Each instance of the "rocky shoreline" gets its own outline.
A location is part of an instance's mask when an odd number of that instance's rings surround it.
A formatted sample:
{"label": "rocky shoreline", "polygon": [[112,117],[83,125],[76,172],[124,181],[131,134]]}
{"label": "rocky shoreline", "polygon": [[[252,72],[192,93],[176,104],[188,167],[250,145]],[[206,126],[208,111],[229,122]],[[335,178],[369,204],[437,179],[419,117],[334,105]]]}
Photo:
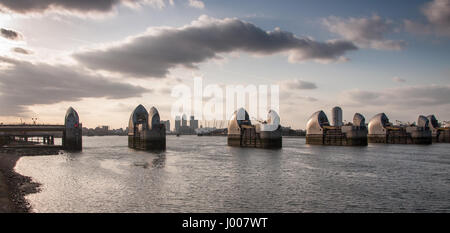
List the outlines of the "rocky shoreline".
{"label": "rocky shoreline", "polygon": [[24,176],[14,171],[15,166],[17,162],[22,156],[58,154],[60,151],[51,151],[43,150],[45,151],[25,150],[17,150],[3,149],[0,149],[0,213],[30,213],[32,208],[30,204],[25,198],[26,195],[39,192],[40,190],[40,184],[33,181],[31,177]]}

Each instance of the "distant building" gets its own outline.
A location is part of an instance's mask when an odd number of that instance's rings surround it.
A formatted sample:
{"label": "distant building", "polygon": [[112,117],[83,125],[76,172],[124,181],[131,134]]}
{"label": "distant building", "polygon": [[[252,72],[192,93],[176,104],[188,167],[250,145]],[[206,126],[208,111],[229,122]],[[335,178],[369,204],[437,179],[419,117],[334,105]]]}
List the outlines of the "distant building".
{"label": "distant building", "polygon": [[195,120],[193,116],[192,115],[189,122],[189,126],[188,127],[188,122],[186,114],[184,114],[180,117],[181,116],[176,116],[175,119],[175,132],[181,134],[187,134],[187,135],[191,134],[195,134],[195,129],[199,128],[198,127],[198,120]]}
{"label": "distant building", "polygon": [[187,127],[187,118],[186,114],[183,114],[182,117],[182,125],[180,126],[184,127]]}
{"label": "distant building", "polygon": [[127,135],[128,128],[127,128],[124,130],[123,128],[115,129],[110,129],[110,127],[108,126],[98,126],[94,129],[95,128],[90,128],[84,127],[82,128],[82,132],[83,136],[96,136],[115,135]]}
{"label": "distant building", "polygon": [[181,124],[181,118],[178,116],[176,116],[175,119],[175,127],[174,131],[177,132],[181,131],[180,130]]}
{"label": "distant building", "polygon": [[166,132],[170,132],[170,120],[162,121],[161,119],[160,123],[165,125],[166,131]]}
{"label": "distant building", "polygon": [[193,115],[192,117],[191,115],[190,120],[190,128],[195,131],[197,128],[198,130],[198,120],[195,120]]}
{"label": "distant building", "polygon": [[337,106],[332,109],[332,115],[331,113],[332,119],[332,126],[342,126],[343,124],[343,116],[342,109],[339,107]]}

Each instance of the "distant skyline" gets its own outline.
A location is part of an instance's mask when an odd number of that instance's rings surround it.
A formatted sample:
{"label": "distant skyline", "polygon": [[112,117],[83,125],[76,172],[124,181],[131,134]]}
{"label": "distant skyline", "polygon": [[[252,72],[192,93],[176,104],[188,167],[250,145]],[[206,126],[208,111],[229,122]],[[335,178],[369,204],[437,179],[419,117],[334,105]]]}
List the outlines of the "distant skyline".
{"label": "distant skyline", "polygon": [[371,1],[357,0],[340,1],[326,0],[319,1],[217,0],[128,0],[103,1],[71,0],[60,1],[52,0],[28,2],[24,0],[8,1],[0,0],[0,123],[20,122],[20,118],[31,123],[31,117],[38,117],[38,123],[62,123],[66,109],[71,106],[77,110],[84,127],[93,128],[99,125],[108,125],[114,128],[125,128],[131,113],[138,104],[142,104],[148,109],[155,105],[163,120],[171,119],[172,129],[175,121],[170,117],[172,104],[175,100],[171,95],[171,88],[178,84],[193,85],[193,77],[202,77],[206,84],[231,85],[249,85],[276,84],[280,86],[280,115],[282,125],[303,129],[310,115],[319,110],[324,110],[330,119],[331,107],[340,106],[343,110],[344,120],[351,121],[355,111],[363,114],[367,121],[375,114],[384,111],[393,123],[397,120],[413,122],[420,115],[435,114],[439,121],[450,120],[450,0]]}

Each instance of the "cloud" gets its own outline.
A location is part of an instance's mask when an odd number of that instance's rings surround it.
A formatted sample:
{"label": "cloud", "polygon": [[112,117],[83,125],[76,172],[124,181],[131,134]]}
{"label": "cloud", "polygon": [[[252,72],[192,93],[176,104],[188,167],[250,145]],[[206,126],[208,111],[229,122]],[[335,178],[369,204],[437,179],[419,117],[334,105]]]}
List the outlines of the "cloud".
{"label": "cloud", "polygon": [[298,90],[313,89],[317,89],[317,85],[315,83],[301,80],[299,79],[293,79],[291,80],[285,80],[280,82],[280,84],[283,89],[284,90],[288,89],[289,90]]}
{"label": "cloud", "polygon": [[19,33],[13,30],[2,28],[0,30],[0,35],[5,38],[7,39],[14,40],[18,40],[22,39],[22,35]]}
{"label": "cloud", "polygon": [[[133,7],[138,7],[142,5],[150,5],[159,8],[166,6],[166,0],[32,0],[34,1],[26,0],[0,0],[0,11],[11,12],[21,14],[40,14],[50,12],[79,14],[83,15],[89,13],[108,13],[114,10],[117,5],[122,4]],[[173,0],[167,1],[173,6]]]}
{"label": "cloud", "polygon": [[393,81],[399,83],[405,83],[406,81],[406,80],[396,76],[397,77],[393,77]]}
{"label": "cloud", "polygon": [[215,19],[203,15],[189,25],[178,28],[167,27],[151,28],[145,33],[114,44],[101,49],[95,48],[75,53],[73,57],[82,64],[92,69],[108,70],[118,72],[136,77],[164,77],[169,73],[169,69],[179,66],[196,69],[198,64],[210,59],[219,58],[219,53],[228,53],[236,51],[241,51],[261,55],[271,55],[277,53],[288,53],[290,62],[301,62],[309,60],[322,61],[335,61],[342,60],[345,52],[358,49],[352,42],[339,40],[324,42],[320,42],[307,38],[300,38],[289,32],[277,29],[273,31],[266,31],[252,24],[235,18]]}
{"label": "cloud", "polygon": [[401,50],[405,48],[406,42],[402,40],[391,40],[385,39],[385,35],[394,32],[395,29],[392,21],[383,19],[377,15],[374,15],[370,18],[366,17],[358,18],[350,18],[346,19],[338,17],[332,16],[322,20],[323,25],[325,25],[330,32],[337,34],[346,39],[352,41],[361,47],[382,50]]}
{"label": "cloud", "polygon": [[29,106],[40,104],[52,104],[64,101],[77,101],[86,98],[96,98],[119,99],[133,97],[138,97],[149,90],[141,87],[128,84],[110,81],[101,76],[93,75],[89,75],[78,67],[40,63],[35,64],[25,61],[17,60],[0,56],[0,63],[5,63],[10,65],[5,69],[0,69],[0,116],[16,116],[26,114]]}
{"label": "cloud", "polygon": [[349,103],[361,105],[382,106],[393,106],[405,108],[408,108],[412,106],[415,108],[422,106],[430,106],[445,105],[449,104],[448,100],[450,99],[450,85],[437,85],[433,84],[431,85],[411,86],[407,86],[396,88],[391,88],[378,91],[369,91],[357,89],[346,91],[341,94],[341,97]]}
{"label": "cloud", "polygon": [[278,83],[280,87],[280,99],[287,100],[303,101],[310,102],[314,102],[318,101],[318,99],[314,97],[308,96],[303,96],[301,91],[304,90],[310,90],[317,89],[317,85],[315,83],[301,80],[299,79],[291,79],[289,80],[283,80],[279,82]]}
{"label": "cloud", "polygon": [[30,50],[24,49],[19,47],[16,47],[12,48],[12,51],[18,53],[26,55],[28,55],[34,53]]}
{"label": "cloud", "polygon": [[298,97],[301,99],[306,100],[309,102],[314,102],[318,101],[318,99],[314,97],[307,96]]}
{"label": "cloud", "polygon": [[406,31],[417,34],[434,34],[440,36],[450,36],[450,0],[434,0],[427,3],[421,8],[421,12],[423,13],[426,18],[426,22],[419,22],[411,20],[404,20],[404,26]]}
{"label": "cloud", "polygon": [[189,6],[200,9],[204,9],[205,6],[203,2],[199,0],[189,0]]}
{"label": "cloud", "polygon": [[450,29],[450,0],[434,0],[434,1],[427,3],[423,9],[423,12],[427,18],[429,22],[439,27],[447,30]]}

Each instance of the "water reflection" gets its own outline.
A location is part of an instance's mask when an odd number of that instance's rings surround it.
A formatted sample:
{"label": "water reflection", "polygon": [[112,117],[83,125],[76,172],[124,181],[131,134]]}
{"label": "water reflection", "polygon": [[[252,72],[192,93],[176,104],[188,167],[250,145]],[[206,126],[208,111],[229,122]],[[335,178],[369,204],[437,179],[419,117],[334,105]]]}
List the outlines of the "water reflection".
{"label": "water reflection", "polygon": [[163,168],[165,165],[166,157],[165,153],[159,153],[155,159],[153,159],[152,163],[153,167],[158,168]]}
{"label": "water reflection", "polygon": [[19,161],[15,170],[43,184],[42,192],[27,196],[36,212],[304,212],[363,212],[372,211],[401,212],[405,211],[450,212],[450,180],[448,176],[450,169],[449,144],[436,144],[426,147],[411,145],[383,145],[371,144],[366,147],[309,146],[300,138],[283,138],[283,148],[276,150],[228,147],[225,137],[167,136],[167,150],[163,152],[150,152],[128,149],[126,137],[85,137],[83,152],[51,156],[22,157]]}

